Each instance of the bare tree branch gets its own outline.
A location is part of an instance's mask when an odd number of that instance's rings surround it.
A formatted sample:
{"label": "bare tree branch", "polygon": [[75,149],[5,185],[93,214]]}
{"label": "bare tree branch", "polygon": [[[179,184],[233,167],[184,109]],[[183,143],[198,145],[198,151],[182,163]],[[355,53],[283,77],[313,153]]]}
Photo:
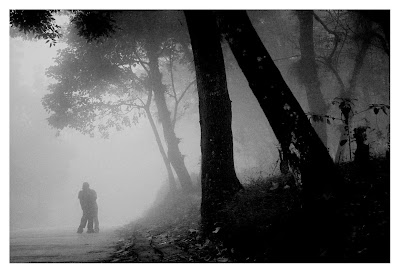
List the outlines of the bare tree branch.
{"label": "bare tree branch", "polygon": [[196,81],[196,79],[195,79],[191,81],[182,93],[179,98],[177,102],[179,103],[182,99],[185,94],[189,89]]}
{"label": "bare tree branch", "polygon": [[179,98],[176,98],[175,96],[175,104],[173,117],[172,122],[173,127],[175,127],[176,121],[177,119],[178,105],[186,93],[189,89],[196,81],[196,79],[192,80],[194,81],[191,81],[182,93]]}
{"label": "bare tree branch", "polygon": [[334,35],[334,46],[331,52],[328,57],[329,60],[333,60],[332,59],[335,53],[338,46],[340,40],[340,36],[339,35],[336,31],[332,31],[321,19],[314,11],[313,13],[314,17],[323,27],[327,32],[333,35]]}
{"label": "bare tree branch", "polygon": [[172,89],[173,93],[173,97],[174,97],[176,104],[177,102],[177,95],[174,83],[173,70],[173,63],[172,54],[171,52],[169,59],[170,72],[171,84]]}
{"label": "bare tree branch", "polygon": [[141,60],[142,59],[138,56],[140,55],[137,53],[135,48],[133,48],[133,54],[138,60],[141,65],[148,75],[150,75],[149,70],[150,69],[146,68],[145,64],[148,64]]}
{"label": "bare tree branch", "polygon": [[[148,95],[147,102],[145,104],[145,109],[150,109],[150,107],[152,96],[153,95],[152,90],[150,90],[148,91]],[[143,104],[143,101],[142,102]]]}

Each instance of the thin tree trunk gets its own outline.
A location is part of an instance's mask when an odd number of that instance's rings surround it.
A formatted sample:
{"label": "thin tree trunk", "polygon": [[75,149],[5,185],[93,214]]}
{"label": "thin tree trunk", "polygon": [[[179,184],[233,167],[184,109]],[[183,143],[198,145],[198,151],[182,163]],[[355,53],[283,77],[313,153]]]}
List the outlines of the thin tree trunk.
{"label": "thin tree trunk", "polygon": [[[346,99],[351,99],[354,94],[356,87],[358,76],[360,73],[367,52],[370,44],[370,39],[365,39],[362,43],[361,48],[358,52],[355,59],[355,64],[349,82],[349,89],[341,89],[340,97]],[[349,116],[347,124],[342,125],[339,129],[340,133],[339,143],[337,147],[335,158],[335,162],[339,162],[341,156],[345,149],[346,145],[340,145],[341,142],[349,139],[349,134],[351,134],[351,127],[353,115],[352,112]],[[349,155],[351,159],[351,150],[349,147]]]}
{"label": "thin tree trunk", "polygon": [[169,183],[171,192],[177,192],[177,188],[175,179],[172,170],[170,162],[167,156],[163,147],[162,142],[157,129],[154,121],[150,111],[148,108],[145,108],[146,113],[152,129],[157,143],[158,147],[163,159],[163,161],[167,170]]}
{"label": "thin tree trunk", "polygon": [[191,178],[184,163],[184,158],[179,149],[179,141],[175,134],[171,120],[171,115],[167,107],[165,97],[165,87],[162,83],[162,76],[159,69],[158,57],[154,45],[149,41],[147,48],[147,53],[149,60],[150,81],[154,93],[154,97],[158,112],[159,118],[161,122],[165,139],[168,149],[168,157],[178,177],[183,190],[186,191],[191,191],[193,188]]}
{"label": "thin tree trunk", "polygon": [[185,11],[186,18],[193,50],[199,98],[199,107],[201,134],[201,152],[202,156],[201,165],[201,175],[202,195],[201,212],[202,230],[205,235],[210,234],[218,221],[219,221],[218,212],[231,198],[234,194],[242,188],[235,171],[233,155],[232,118],[231,103],[228,92],[225,71],[224,61],[215,19],[215,17],[211,11]]}
{"label": "thin tree trunk", "polygon": [[239,65],[247,79],[251,88],[266,116],[281,146],[282,150],[290,155],[289,162],[294,168],[298,169],[301,176],[303,199],[303,209],[305,213],[305,220],[307,226],[304,236],[303,252],[310,261],[318,260],[321,254],[321,249],[326,250],[326,257],[333,259],[340,259],[339,252],[342,246],[340,243],[343,238],[339,230],[341,223],[339,210],[340,206],[339,194],[342,190],[341,179],[326,148],[312,127],[301,107],[293,95],[257,34],[250,21],[245,11],[218,11],[219,26],[227,41]]}
{"label": "thin tree trunk", "polygon": [[[297,11],[297,15],[300,25],[300,36],[299,40],[301,56],[301,68],[302,72],[300,72],[301,81],[305,84],[309,107],[312,113],[323,116],[327,114],[328,108],[324,100],[320,87],[320,83],[318,75],[317,65],[315,59],[313,32],[313,11],[309,10],[302,11]],[[313,121],[312,125],[326,147],[327,147],[327,128],[325,120],[323,121]]]}

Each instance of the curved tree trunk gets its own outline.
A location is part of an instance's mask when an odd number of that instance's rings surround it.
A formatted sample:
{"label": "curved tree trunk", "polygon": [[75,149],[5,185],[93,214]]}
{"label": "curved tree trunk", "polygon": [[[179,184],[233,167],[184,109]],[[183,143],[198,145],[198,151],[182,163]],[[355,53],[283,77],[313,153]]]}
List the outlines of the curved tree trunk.
{"label": "curved tree trunk", "polygon": [[[320,83],[318,75],[317,65],[315,59],[313,32],[313,11],[309,10],[305,10],[301,11],[296,11],[300,26],[300,34],[299,41],[301,56],[301,67],[302,71],[300,74],[301,80],[305,85],[310,112],[322,116],[326,116],[328,109],[328,107],[324,100],[320,87]],[[323,121],[312,121],[312,124],[316,132],[326,147],[327,147],[327,128],[325,120]]]}
{"label": "curved tree trunk", "polygon": [[175,179],[172,170],[170,162],[167,156],[163,147],[162,142],[157,129],[154,121],[150,111],[148,108],[145,108],[146,113],[151,126],[157,143],[158,147],[163,159],[168,175],[168,179],[170,187],[171,192],[177,192],[177,188]]}
{"label": "curved tree trunk", "polygon": [[245,11],[218,11],[219,26],[248,82],[267,118],[281,146],[282,150],[290,155],[289,161],[292,166],[300,172],[302,185],[304,221],[298,224],[306,225],[304,237],[304,241],[299,248],[309,261],[317,261],[323,251],[325,256],[334,260],[341,259],[342,246],[341,242],[344,238],[341,233],[340,207],[340,193],[342,189],[342,181],[326,148],[312,127],[298,102],[293,95],[253,27]]}
{"label": "curved tree trunk", "polygon": [[232,127],[231,129],[232,118],[231,103],[227,87],[224,62],[219,36],[214,16],[211,11],[186,11],[185,14],[187,22],[193,50],[199,98],[199,107],[201,134],[201,152],[202,156],[201,167],[202,200],[201,207],[201,219],[202,231],[206,236],[212,232],[215,224],[219,221],[218,212],[234,194],[242,188],[237,176],[234,167]]}
{"label": "curved tree trunk", "polygon": [[159,69],[158,56],[156,52],[157,47],[149,41],[147,48],[147,55],[149,60],[150,82],[154,93],[154,97],[157,108],[160,121],[162,125],[164,136],[168,149],[168,157],[178,177],[183,190],[186,191],[191,191],[193,187],[192,185],[191,178],[184,163],[184,157],[181,153],[178,146],[179,141],[175,134],[171,120],[171,115],[167,107],[165,96],[165,87],[162,83],[162,76]]}

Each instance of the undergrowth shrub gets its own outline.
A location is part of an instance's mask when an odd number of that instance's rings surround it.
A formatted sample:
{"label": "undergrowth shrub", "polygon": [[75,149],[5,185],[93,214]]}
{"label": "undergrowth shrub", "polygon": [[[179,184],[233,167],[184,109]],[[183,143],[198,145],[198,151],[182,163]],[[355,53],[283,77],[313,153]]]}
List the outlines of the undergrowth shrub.
{"label": "undergrowth shrub", "polygon": [[[237,193],[220,213],[220,222],[215,223],[214,231],[206,242],[202,241],[199,231],[201,196],[200,189],[191,194],[165,195],[157,200],[156,204],[136,224],[151,230],[153,234],[165,232],[180,236],[178,241],[185,247],[190,248],[190,244],[202,250],[205,256],[207,251],[216,250],[219,256],[223,253],[224,260],[228,255],[230,261],[243,262],[247,261],[280,262],[291,261],[304,262],[307,257],[303,256],[310,242],[317,236],[324,238],[332,235],[319,225],[320,219],[314,215],[306,215],[302,209],[299,189],[294,186],[294,182],[291,176],[278,175],[280,176],[254,178],[244,184],[244,189]],[[350,228],[346,234],[346,246],[343,261],[386,261],[389,257],[388,253],[390,218],[390,182],[388,161],[384,159],[372,159],[373,164],[367,175],[361,175],[355,162],[342,163],[338,166],[345,182],[343,187],[343,213]],[[374,245],[382,246],[377,249]],[[324,255],[323,249],[320,255]]]}

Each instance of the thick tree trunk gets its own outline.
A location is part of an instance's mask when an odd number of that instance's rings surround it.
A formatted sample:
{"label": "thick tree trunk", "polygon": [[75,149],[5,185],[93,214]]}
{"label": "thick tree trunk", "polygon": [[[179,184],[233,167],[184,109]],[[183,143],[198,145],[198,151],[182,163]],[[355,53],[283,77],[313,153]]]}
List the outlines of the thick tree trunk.
{"label": "thick tree trunk", "polygon": [[218,212],[234,194],[242,188],[234,169],[232,128],[231,127],[232,120],[231,103],[228,92],[225,71],[224,61],[215,19],[215,17],[211,11],[186,11],[185,14],[187,22],[193,50],[195,67],[199,98],[199,108],[201,132],[201,152],[202,156],[201,167],[201,175],[202,195],[201,212],[202,230],[205,235],[210,234],[218,221]]}
{"label": "thick tree trunk", "polygon": [[157,129],[154,121],[150,111],[148,108],[145,108],[146,113],[152,129],[157,143],[158,147],[163,159],[168,175],[168,179],[170,187],[170,191],[173,192],[177,192],[177,187],[176,183],[171,166],[170,162],[167,156],[163,147],[162,142]]}
{"label": "thick tree trunk", "polygon": [[154,47],[154,45],[149,42],[147,49],[147,54],[149,59],[150,81],[154,93],[154,97],[157,108],[160,121],[162,125],[164,136],[168,149],[168,157],[178,177],[183,190],[186,191],[190,191],[193,189],[191,178],[184,163],[184,158],[179,149],[179,141],[175,134],[171,120],[171,115],[167,107],[165,96],[165,87],[162,83],[162,76],[159,69],[158,56]]}
{"label": "thick tree trunk", "polygon": [[[303,174],[310,175],[310,178],[315,177],[317,173],[324,174],[329,173],[335,170],[333,162],[322,142],[317,135],[308,120],[301,107],[286,84],[284,80],[258,36],[253,27],[245,12],[239,11],[230,11],[228,12],[217,12],[221,29],[226,38],[239,65],[247,79],[254,94],[259,102],[275,133],[281,145],[281,148],[290,154],[294,155],[299,161],[296,165],[302,170],[302,180],[307,181]],[[332,189],[335,182],[330,179],[325,179],[325,183],[314,181],[318,184],[310,186],[310,191],[314,192],[315,198],[319,198],[324,194],[333,195]],[[319,166],[323,169],[315,170]]]}
{"label": "thick tree trunk", "polygon": [[[299,41],[301,56],[301,65],[300,69],[302,70],[299,75],[306,88],[306,92],[310,111],[314,114],[321,115],[327,115],[328,107],[324,100],[320,87],[320,83],[318,75],[317,65],[315,59],[313,32],[313,11],[303,10],[305,11],[297,11],[297,15],[300,25],[300,36]],[[327,128],[325,120],[323,122],[319,121],[313,121],[312,125],[326,147],[327,147]]]}
{"label": "thick tree trunk", "polygon": [[310,261],[319,259],[322,248],[325,252],[326,256],[332,259],[339,258],[338,251],[341,247],[339,241],[343,238],[337,230],[341,227],[338,212],[340,199],[338,193],[342,190],[340,177],[326,148],[312,127],[301,107],[293,95],[258,36],[245,11],[217,11],[220,28],[229,44],[231,49],[251,88],[266,116],[281,146],[282,150],[290,155],[289,161],[292,167],[298,170],[301,176],[303,199],[303,209],[306,215],[304,220],[307,225],[304,236],[303,248],[304,254]]}

